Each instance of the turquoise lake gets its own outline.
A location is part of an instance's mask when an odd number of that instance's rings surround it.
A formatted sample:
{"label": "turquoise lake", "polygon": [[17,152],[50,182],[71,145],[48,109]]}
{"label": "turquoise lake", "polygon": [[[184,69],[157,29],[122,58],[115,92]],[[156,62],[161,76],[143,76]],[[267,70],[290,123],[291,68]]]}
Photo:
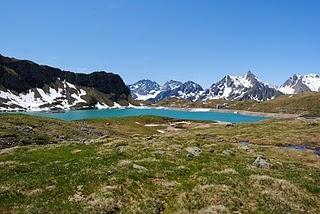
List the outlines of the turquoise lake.
{"label": "turquoise lake", "polygon": [[193,111],[170,109],[146,108],[125,108],[121,109],[115,109],[93,110],[82,110],[68,111],[61,113],[39,112],[28,112],[28,114],[47,117],[55,118],[64,120],[68,121],[85,119],[100,118],[109,118],[120,117],[137,116],[150,115],[159,116],[177,119],[193,120],[212,121],[218,121],[236,123],[241,123],[256,122],[267,119],[266,117],[238,114],[232,113],[228,113],[209,111]]}

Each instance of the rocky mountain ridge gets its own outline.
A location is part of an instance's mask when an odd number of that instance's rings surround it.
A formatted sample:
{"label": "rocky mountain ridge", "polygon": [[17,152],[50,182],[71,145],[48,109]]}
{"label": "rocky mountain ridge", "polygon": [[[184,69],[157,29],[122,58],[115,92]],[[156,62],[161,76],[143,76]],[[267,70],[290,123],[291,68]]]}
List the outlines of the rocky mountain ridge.
{"label": "rocky mountain ridge", "polygon": [[307,92],[320,92],[320,78],[318,74],[299,75],[295,74],[279,87],[275,87],[258,79],[251,71],[242,76],[235,76],[227,75],[218,81],[214,83],[207,89],[192,81],[183,82],[171,80],[161,85],[154,81],[143,79],[127,87],[119,75],[99,71],[87,74],[67,71],[45,65],[40,65],[28,60],[21,60],[0,55],[0,110],[60,110],[94,108],[108,108],[113,107],[128,106],[136,100],[148,101],[153,103],[163,100],[174,98],[205,102],[209,100],[219,99],[230,100],[251,100],[262,101],[269,100],[284,94],[295,94]]}
{"label": "rocky mountain ridge", "polygon": [[130,90],[125,84],[119,75],[108,73],[101,71],[88,74],[65,71],[45,65],[40,65],[28,60],[21,60],[0,55],[0,110],[54,110],[88,108],[96,107],[101,108],[105,108],[115,106],[127,106],[130,102]]}
{"label": "rocky mountain ridge", "polygon": [[[149,80],[141,80],[136,83],[129,86],[132,96],[133,97],[139,100],[147,100],[152,102],[156,102],[162,100],[170,98],[179,98],[183,99],[198,100],[202,96],[205,91],[200,85],[192,81],[188,81],[184,83],[179,81],[171,80],[167,82],[161,86],[157,83],[153,81]],[[154,88],[150,87],[151,85],[155,86]]]}
{"label": "rocky mountain ridge", "polygon": [[285,94],[295,94],[307,92],[320,92],[320,76],[317,74],[310,74],[304,75],[294,74],[293,76],[288,79],[285,83],[278,88],[278,90]]}
{"label": "rocky mountain ridge", "polygon": [[[294,75],[287,80],[284,84],[279,87],[275,87],[258,79],[251,71],[242,76],[235,76],[227,75],[217,82],[212,84],[209,88],[204,90],[200,85],[191,81],[183,82],[171,80],[167,82],[162,86],[155,82],[150,80],[143,80],[147,82],[138,81],[137,83],[130,85],[131,92],[132,96],[139,100],[147,100],[151,102],[156,102],[162,100],[173,98],[182,99],[188,99],[194,101],[205,101],[217,99],[234,100],[251,100],[262,101],[269,100],[284,94],[295,94],[307,92],[320,92],[320,78],[318,74],[298,75]],[[149,81],[158,87],[154,88],[150,86],[148,90],[153,92],[149,94],[145,90],[142,96],[139,88],[144,88],[144,84]]]}
{"label": "rocky mountain ridge", "polygon": [[[237,100],[246,100],[251,99],[259,101],[268,100],[283,94],[274,87],[269,84],[263,82],[256,77],[253,73],[249,71],[243,76],[235,76],[227,75],[217,82],[213,84],[207,89],[204,90],[200,85],[191,81],[187,81],[186,83],[171,80],[167,82],[162,86],[155,88],[157,89],[149,88],[149,90],[154,92],[152,98],[150,98],[144,94],[145,98],[140,100],[146,100],[154,102],[171,98],[186,99],[194,101],[205,101],[214,99]],[[130,85],[132,96],[142,98],[142,97],[138,88],[144,88],[143,84],[139,81],[140,82]],[[174,87],[168,87],[169,84],[176,86]],[[156,82],[150,80],[146,80],[154,83]],[[156,83],[158,87],[160,85]]]}
{"label": "rocky mountain ridge", "polygon": [[249,71],[243,76],[233,76],[227,75],[218,82],[213,84],[210,88],[206,90],[205,96],[202,98],[205,100],[215,99],[238,100],[248,100],[252,99],[253,100],[260,101],[272,99],[277,96],[282,94],[275,88],[269,84],[263,82],[256,77],[253,73]]}

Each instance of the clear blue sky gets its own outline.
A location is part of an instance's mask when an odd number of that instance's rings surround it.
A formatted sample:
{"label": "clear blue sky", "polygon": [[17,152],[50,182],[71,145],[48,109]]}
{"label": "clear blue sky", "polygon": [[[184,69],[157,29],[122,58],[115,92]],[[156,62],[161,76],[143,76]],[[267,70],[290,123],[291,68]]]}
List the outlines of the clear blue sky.
{"label": "clear blue sky", "polygon": [[125,0],[10,0],[1,0],[1,11],[0,54],[33,60],[42,64],[47,64],[65,69],[83,72],[98,70],[107,70],[120,74],[127,84],[143,78],[153,79],[161,83],[169,79],[192,80],[206,87],[226,74],[241,74],[251,70],[263,80],[276,84],[281,83],[294,73],[320,73],[320,0]]}

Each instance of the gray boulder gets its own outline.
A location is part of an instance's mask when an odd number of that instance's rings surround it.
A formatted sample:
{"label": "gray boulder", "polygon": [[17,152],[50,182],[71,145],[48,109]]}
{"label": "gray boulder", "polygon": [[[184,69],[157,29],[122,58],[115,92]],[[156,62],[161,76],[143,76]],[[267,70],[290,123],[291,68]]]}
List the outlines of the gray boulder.
{"label": "gray boulder", "polygon": [[266,160],[260,156],[258,156],[254,162],[255,163],[253,163],[256,167],[264,169],[269,169],[271,166],[271,164],[266,161],[268,160]]}
{"label": "gray boulder", "polygon": [[187,147],[186,150],[188,153],[187,157],[191,157],[189,158],[195,157],[200,155],[201,151],[201,149],[197,147]]}

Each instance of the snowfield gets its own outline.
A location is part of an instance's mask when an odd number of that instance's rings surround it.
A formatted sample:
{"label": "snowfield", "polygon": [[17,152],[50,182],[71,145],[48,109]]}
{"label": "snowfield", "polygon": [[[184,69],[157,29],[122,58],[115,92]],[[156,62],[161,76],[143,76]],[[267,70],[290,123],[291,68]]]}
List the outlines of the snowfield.
{"label": "snowfield", "polygon": [[[40,88],[31,89],[25,93],[21,93],[17,94],[9,90],[5,91],[0,91],[0,96],[4,101],[1,103],[10,107],[6,108],[2,107],[1,111],[2,110],[24,110],[31,111],[50,110],[50,108],[45,106],[51,105],[55,107],[67,110],[79,103],[87,103],[82,97],[88,93],[86,91],[80,88],[79,89],[74,85],[63,80],[63,84],[62,88],[54,89],[56,88],[49,87],[48,92],[46,92]],[[72,89],[73,91],[69,97],[67,91],[67,90]],[[12,108],[10,106],[16,106]]]}

